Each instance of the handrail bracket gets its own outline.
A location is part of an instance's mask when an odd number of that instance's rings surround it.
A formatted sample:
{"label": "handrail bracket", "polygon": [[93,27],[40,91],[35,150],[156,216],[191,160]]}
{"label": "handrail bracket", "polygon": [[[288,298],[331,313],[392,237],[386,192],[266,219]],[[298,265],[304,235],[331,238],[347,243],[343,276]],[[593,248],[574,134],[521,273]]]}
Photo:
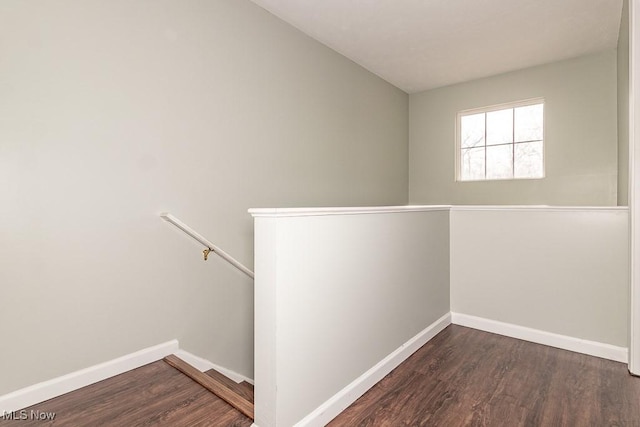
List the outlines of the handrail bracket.
{"label": "handrail bracket", "polygon": [[172,224],[205,247],[205,248],[202,252],[204,261],[207,261],[210,253],[214,253],[248,276],[253,279],[255,278],[255,273],[232,257],[227,253],[215,245],[184,223],[168,213],[161,213],[160,216],[166,221]]}
{"label": "handrail bracket", "polygon": [[209,253],[214,252],[215,254],[215,251],[214,250],[210,248],[207,248],[202,251],[203,255],[204,261],[207,261],[208,259]]}

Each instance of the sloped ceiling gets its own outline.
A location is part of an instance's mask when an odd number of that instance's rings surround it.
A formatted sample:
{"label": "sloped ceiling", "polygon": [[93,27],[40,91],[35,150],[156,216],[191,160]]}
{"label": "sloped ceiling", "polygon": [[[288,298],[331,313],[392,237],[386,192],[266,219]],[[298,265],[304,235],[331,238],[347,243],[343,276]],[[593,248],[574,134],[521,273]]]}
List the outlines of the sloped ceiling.
{"label": "sloped ceiling", "polygon": [[623,0],[251,0],[266,10],[408,93],[416,92],[596,52],[616,48]]}

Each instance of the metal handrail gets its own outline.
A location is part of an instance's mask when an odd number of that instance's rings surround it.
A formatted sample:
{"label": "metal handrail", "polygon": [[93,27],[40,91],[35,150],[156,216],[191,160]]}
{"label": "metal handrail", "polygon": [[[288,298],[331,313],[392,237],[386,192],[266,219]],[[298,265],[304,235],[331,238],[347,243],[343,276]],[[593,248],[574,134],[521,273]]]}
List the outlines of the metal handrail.
{"label": "metal handrail", "polygon": [[203,251],[204,260],[208,260],[208,255],[212,252],[219,256],[239,270],[254,280],[255,276],[254,272],[249,269],[238,261],[205,238],[190,227],[169,213],[161,213],[160,216],[166,221],[172,224],[197,241],[206,247]]}

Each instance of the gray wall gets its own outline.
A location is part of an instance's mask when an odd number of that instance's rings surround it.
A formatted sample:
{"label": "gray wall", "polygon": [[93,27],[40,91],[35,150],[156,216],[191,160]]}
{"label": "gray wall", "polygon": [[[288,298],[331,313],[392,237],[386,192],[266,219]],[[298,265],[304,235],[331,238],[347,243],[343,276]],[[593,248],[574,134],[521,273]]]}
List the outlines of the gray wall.
{"label": "gray wall", "polygon": [[[616,205],[617,187],[616,50],[596,54],[410,95],[409,199],[411,204],[493,204]],[[531,98],[545,97],[545,154],[546,178],[539,180],[519,180],[476,182],[455,182],[455,118],[458,111]]]}
{"label": "gray wall", "polygon": [[214,257],[204,264],[198,246],[156,216],[168,210],[244,263],[253,266],[253,226],[248,207],[275,206],[406,204],[407,196],[408,95],[244,0],[137,0],[62,0],[58,1],[6,0],[0,2],[0,271],[3,307],[0,311],[0,394],[176,338],[184,349],[247,376],[253,376],[253,282]]}
{"label": "gray wall", "polygon": [[527,207],[502,209],[495,207],[454,208],[450,217],[451,277],[451,311],[567,336],[627,348],[629,292],[629,278],[628,211],[623,208],[563,208]]}
{"label": "gray wall", "polygon": [[628,205],[629,169],[629,5],[628,0],[624,0],[618,41],[617,54],[617,66],[618,136],[618,205],[624,206]]}

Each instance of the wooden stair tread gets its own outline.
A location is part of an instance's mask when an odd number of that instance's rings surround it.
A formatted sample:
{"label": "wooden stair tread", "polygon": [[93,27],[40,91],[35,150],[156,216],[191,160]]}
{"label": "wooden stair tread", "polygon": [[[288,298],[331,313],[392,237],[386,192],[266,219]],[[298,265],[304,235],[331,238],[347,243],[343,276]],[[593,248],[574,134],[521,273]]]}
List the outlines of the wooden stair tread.
{"label": "wooden stair tread", "polygon": [[221,382],[207,374],[198,370],[181,359],[174,355],[170,355],[162,359],[168,364],[186,375],[225,401],[245,415],[253,420],[254,418],[254,404],[247,399],[225,385]]}
{"label": "wooden stair tread", "polygon": [[215,379],[253,404],[254,400],[254,389],[252,385],[246,381],[240,382],[242,383],[237,383],[223,374],[214,369],[209,370],[204,372],[206,374]]}

